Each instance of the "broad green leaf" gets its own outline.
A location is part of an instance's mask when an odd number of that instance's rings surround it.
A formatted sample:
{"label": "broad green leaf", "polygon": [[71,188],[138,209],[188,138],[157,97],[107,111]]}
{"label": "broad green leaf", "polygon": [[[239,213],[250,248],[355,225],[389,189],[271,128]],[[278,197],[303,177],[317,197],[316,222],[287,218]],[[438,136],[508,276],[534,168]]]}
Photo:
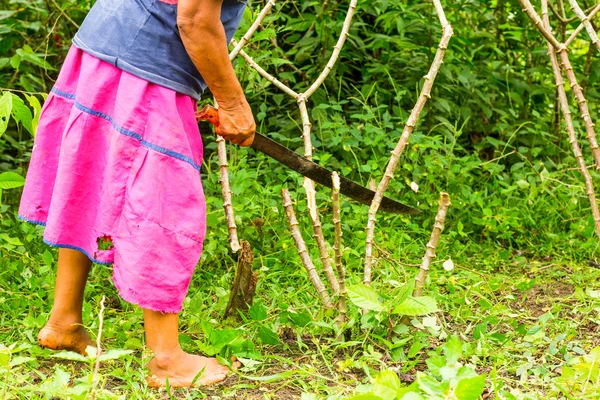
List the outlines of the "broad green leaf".
{"label": "broad green leaf", "polygon": [[278,336],[272,331],[269,329],[265,327],[261,327],[259,330],[259,337],[264,344],[277,345],[279,342]]}
{"label": "broad green leaf", "polygon": [[0,367],[3,367],[8,368],[10,360],[10,351],[6,348],[0,348]]}
{"label": "broad green leaf", "polygon": [[24,128],[33,135],[32,124],[32,119],[33,119],[31,111],[25,104],[23,100],[18,96],[12,93],[12,107],[11,114],[16,123],[21,123]]}
{"label": "broad green leaf", "polygon": [[446,361],[444,357],[442,356],[432,356],[427,359],[426,362],[427,365],[429,370],[433,375],[438,376],[440,375],[440,369],[446,365]]}
{"label": "broad green leaf", "polygon": [[443,388],[441,384],[437,380],[430,376],[422,373],[417,373],[417,380],[419,388],[426,393],[430,395],[437,396],[443,396],[445,393]]}
{"label": "broad green leaf", "polygon": [[49,266],[52,266],[54,262],[54,259],[52,254],[47,248],[42,255],[42,259],[45,264]]}
{"label": "broad green leaf", "polygon": [[394,304],[400,304],[404,302],[410,295],[413,291],[414,290],[415,282],[414,280],[409,280],[400,290],[398,294],[394,300]]}
{"label": "broad green leaf", "polygon": [[10,366],[13,367],[35,360],[35,358],[29,357],[20,356],[13,358],[10,362]]}
{"label": "broad green leaf", "polygon": [[374,384],[384,386],[396,392],[401,389],[402,385],[398,376],[396,372],[389,370],[385,370],[375,377],[373,381]]}
{"label": "broad green leaf", "polygon": [[133,351],[131,350],[115,349],[111,349],[101,354],[98,358],[99,361],[114,360],[133,353]]}
{"label": "broad green leaf", "polygon": [[297,371],[293,370],[290,370],[271,375],[265,376],[257,376],[259,377],[240,375],[245,379],[247,379],[253,381],[258,381],[268,383],[270,383],[278,381],[289,378],[290,377],[297,373]]}
{"label": "broad green leaf", "polygon": [[33,64],[41,67],[47,70],[54,70],[56,69],[44,59],[40,57],[40,55],[33,52],[30,46],[25,45],[23,48],[16,50],[17,55],[21,57],[21,61],[26,61]]}
{"label": "broad green leaf", "polygon": [[446,358],[448,364],[452,365],[456,363],[462,356],[462,341],[456,336],[454,335],[449,338],[444,346],[444,354]]}
{"label": "broad green leaf", "polygon": [[23,186],[25,182],[24,178],[18,174],[13,172],[4,172],[0,174],[0,189],[9,189],[18,188]]}
{"label": "broad green leaf", "polygon": [[312,318],[309,314],[305,313],[301,313],[289,312],[288,317],[293,324],[294,325],[298,327],[304,327],[310,323],[311,321],[312,323]]}
{"label": "broad green leaf", "polygon": [[267,311],[263,304],[260,302],[254,302],[252,306],[248,309],[248,314],[251,319],[255,321],[261,321],[267,318]]}
{"label": "broad green leaf", "polygon": [[61,351],[59,352],[51,355],[50,357],[67,360],[74,361],[78,361],[88,363],[89,359],[82,355],[78,353],[70,351]]}
{"label": "broad green leaf", "polygon": [[373,290],[373,289],[362,284],[358,284],[356,285],[352,285],[347,288],[348,296],[352,303],[358,307],[370,310],[377,311],[383,311],[383,306],[379,300],[377,292]]}
{"label": "broad green leaf", "polygon": [[10,17],[16,13],[18,11],[12,10],[0,10],[0,20],[6,19]]}
{"label": "broad green leaf", "polygon": [[454,392],[458,400],[476,400],[480,397],[483,392],[485,385],[486,375],[476,376],[478,377],[467,378],[461,379],[458,383]]}
{"label": "broad green leaf", "polygon": [[19,240],[21,239],[11,237],[6,234],[0,234],[0,238],[7,242],[8,243],[14,246],[21,246],[24,244]]}
{"label": "broad green leaf", "polygon": [[419,297],[409,297],[403,302],[394,308],[393,313],[398,314],[410,316],[418,316],[427,314],[432,313],[438,311],[437,305],[435,299],[431,297],[427,296],[421,296]]}
{"label": "broad green leaf", "polygon": [[9,92],[4,92],[0,99],[0,138],[6,130],[11,113],[12,107],[12,94]]}

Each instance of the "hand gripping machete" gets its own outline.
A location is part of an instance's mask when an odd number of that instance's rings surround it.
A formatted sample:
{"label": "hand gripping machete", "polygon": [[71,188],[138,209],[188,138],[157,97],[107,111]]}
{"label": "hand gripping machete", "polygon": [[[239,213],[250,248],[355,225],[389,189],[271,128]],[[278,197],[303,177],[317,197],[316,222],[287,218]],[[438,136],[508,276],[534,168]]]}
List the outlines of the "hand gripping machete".
{"label": "hand gripping machete", "polygon": [[[332,172],[309,160],[301,156],[295,152],[268,138],[256,131],[251,147],[263,153],[304,176],[324,186],[331,188],[331,180]],[[340,192],[348,197],[364,204],[370,205],[372,200],[375,196],[375,192],[360,185],[350,180],[340,176]],[[412,215],[420,213],[420,210],[414,208],[389,198],[383,197],[379,209],[385,211],[398,214],[408,214]],[[196,113],[196,116],[199,121],[205,120],[216,126],[219,126],[218,114],[217,109],[208,105]]]}

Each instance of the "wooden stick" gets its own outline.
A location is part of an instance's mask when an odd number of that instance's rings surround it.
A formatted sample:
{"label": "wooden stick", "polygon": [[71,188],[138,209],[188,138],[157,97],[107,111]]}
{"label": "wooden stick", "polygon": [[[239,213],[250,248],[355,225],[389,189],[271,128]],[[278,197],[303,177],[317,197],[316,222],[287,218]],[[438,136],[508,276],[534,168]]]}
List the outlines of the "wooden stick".
{"label": "wooden stick", "polygon": [[[576,37],[584,28],[585,27],[583,23],[581,23],[575,30],[571,35],[565,42],[565,47],[568,47],[571,43]],[[587,18],[590,21],[595,17],[598,12],[600,12],[600,4],[598,4],[590,13]]]}
{"label": "wooden stick", "polygon": [[241,240],[241,250],[238,259],[234,280],[230,294],[229,300],[225,312],[225,316],[232,315],[238,319],[240,316],[239,311],[247,311],[249,306],[252,305],[258,278],[258,274],[254,272],[252,267],[254,255],[250,245],[246,240]]}
{"label": "wooden stick", "polygon": [[275,0],[269,0],[265,6],[261,11],[251,26],[238,43],[234,45],[234,49],[229,53],[230,60],[233,60],[247,43],[252,35],[253,35],[271,9],[275,4]]}
{"label": "wooden stick", "polygon": [[[564,83],[558,60],[553,46],[548,42],[548,53],[551,61],[556,83],[560,104],[564,117],[570,142],[580,170],[584,178],[587,193],[591,208],[597,234],[600,239],[600,211],[599,211],[592,179],[586,165],[580,148],[578,144],[577,137],[572,120],[569,104],[564,87]],[[549,30],[550,26],[548,15],[547,0],[542,0],[542,16],[545,28]]]}
{"label": "wooden stick", "polygon": [[[592,42],[600,52],[600,40],[597,35],[590,21],[589,16],[586,16],[584,12],[579,5],[576,0],[568,0],[575,13],[585,27],[590,37]],[[550,29],[548,25],[545,29]]]}
{"label": "wooden stick", "polygon": [[566,73],[569,84],[577,100],[586,128],[587,135],[595,162],[596,169],[600,170],[600,151],[594,130],[594,125],[591,119],[586,99],[574,73],[571,65],[569,59],[566,46],[558,42],[549,29],[545,28],[542,20],[533,8],[532,3],[528,0],[519,0],[525,11],[532,20],[538,29],[547,39],[553,46],[556,52],[560,55],[562,66]]}
{"label": "wooden stick", "polygon": [[533,7],[533,6],[529,0],[519,0],[519,1],[523,7],[523,11],[527,14],[534,23],[536,27],[549,42],[553,45],[557,52],[562,51],[565,46],[558,41],[550,31],[544,28],[543,22]]}
{"label": "wooden stick", "polygon": [[[401,153],[408,142],[409,138],[415,127],[420,114],[429,98],[434,81],[442,63],[449,41],[453,34],[452,26],[446,22],[443,28],[443,33],[432,64],[427,74],[424,78],[425,82],[415,105],[407,121],[400,139],[398,143],[393,151],[385,171],[384,175],[379,184],[369,209],[368,216],[366,246],[366,253],[364,269],[364,285],[370,285],[372,272],[374,233],[376,219],[376,215],[385,191],[393,177],[393,173],[399,161]],[[446,21],[441,5],[438,0],[433,0],[436,7],[436,11],[442,14],[439,21]]]}
{"label": "wooden stick", "polygon": [[[218,134],[216,140],[217,144],[217,152],[219,161],[220,177],[219,181],[222,189],[223,205],[227,223],[230,245],[233,253],[238,252],[241,248],[237,233],[237,227],[235,221],[235,217],[232,205],[232,195],[230,187],[228,172],[227,151],[226,141]],[[250,28],[242,38],[239,43],[235,43],[233,51],[229,55],[230,60],[234,59],[255,32],[262,21],[264,19],[275,3],[275,0],[269,0],[267,4],[259,14]],[[218,105],[215,99],[215,107],[218,108]]]}
{"label": "wooden stick", "polygon": [[100,303],[99,320],[99,327],[96,344],[96,358],[94,370],[92,380],[92,387],[90,391],[90,397],[92,400],[96,398],[96,388],[99,380],[98,376],[100,364],[100,358],[99,358],[102,353],[101,344],[101,339],[103,327],[103,315],[105,308],[105,296],[103,296]]}
{"label": "wooden stick", "polygon": [[423,257],[419,272],[415,280],[415,288],[413,294],[414,297],[421,296],[425,283],[426,278],[432,261],[435,256],[435,251],[439,241],[443,229],[448,207],[450,206],[450,198],[448,194],[443,191],[440,195],[438,210],[435,220],[430,240],[427,244],[425,253]]}
{"label": "wooden stick", "polygon": [[[232,193],[230,187],[228,172],[227,149],[226,143],[224,138],[216,134],[217,150],[220,174],[219,180],[222,190],[223,206],[227,223],[230,246],[233,253],[237,252],[241,249],[237,233],[237,227],[235,221],[235,217],[232,204]],[[218,107],[216,100],[215,101],[215,107]]]}
{"label": "wooden stick", "polygon": [[338,274],[339,284],[339,297],[337,306],[339,313],[338,325],[344,323],[347,319],[347,312],[346,297],[347,295],[345,281],[345,276],[346,272],[342,260],[341,238],[342,238],[341,216],[340,197],[340,180],[337,172],[332,172],[332,204],[333,212],[334,234],[334,243],[333,247],[335,256],[334,257],[334,262]]}
{"label": "wooden stick", "polygon": [[347,37],[352,19],[357,5],[357,0],[351,0],[347,12],[340,35],[328,62],[319,76],[313,83],[304,93],[305,97],[308,99],[318,88],[324,81],[330,72],[337,60]]}
{"label": "wooden stick", "polygon": [[[295,99],[298,99],[300,95],[289,87],[270,74],[265,70],[248,55],[244,50],[240,50],[239,54],[243,57],[248,64],[253,68],[262,76],[278,88]],[[237,45],[237,41],[233,40],[230,42],[235,46]]]}
{"label": "wooden stick", "polygon": [[293,208],[290,195],[288,190],[284,188],[281,191],[281,195],[289,224],[291,235],[294,240],[304,267],[308,274],[310,280],[317,291],[321,300],[325,307],[329,308],[333,307],[329,295],[318,274],[309,254],[299,228],[299,224],[296,218]]}

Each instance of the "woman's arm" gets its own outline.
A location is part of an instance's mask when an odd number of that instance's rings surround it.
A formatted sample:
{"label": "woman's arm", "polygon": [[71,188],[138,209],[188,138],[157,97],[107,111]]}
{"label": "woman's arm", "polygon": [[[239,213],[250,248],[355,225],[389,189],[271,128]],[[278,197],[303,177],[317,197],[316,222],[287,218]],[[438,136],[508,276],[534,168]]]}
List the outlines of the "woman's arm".
{"label": "woman's arm", "polygon": [[183,43],[194,64],[204,79],[219,105],[219,126],[215,128],[216,133],[236,144],[247,146],[252,143],[256,127],[253,115],[229,59],[225,31],[220,19],[222,0],[179,0],[177,23]]}

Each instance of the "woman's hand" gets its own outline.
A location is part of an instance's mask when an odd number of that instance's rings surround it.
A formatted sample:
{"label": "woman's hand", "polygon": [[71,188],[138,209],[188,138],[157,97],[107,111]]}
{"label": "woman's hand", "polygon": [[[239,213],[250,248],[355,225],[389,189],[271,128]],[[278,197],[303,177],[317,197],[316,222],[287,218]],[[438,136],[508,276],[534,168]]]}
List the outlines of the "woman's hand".
{"label": "woman's hand", "polygon": [[218,114],[219,125],[215,127],[215,132],[223,138],[241,146],[250,146],[253,142],[256,125],[251,109],[246,100],[233,105],[219,103]]}

